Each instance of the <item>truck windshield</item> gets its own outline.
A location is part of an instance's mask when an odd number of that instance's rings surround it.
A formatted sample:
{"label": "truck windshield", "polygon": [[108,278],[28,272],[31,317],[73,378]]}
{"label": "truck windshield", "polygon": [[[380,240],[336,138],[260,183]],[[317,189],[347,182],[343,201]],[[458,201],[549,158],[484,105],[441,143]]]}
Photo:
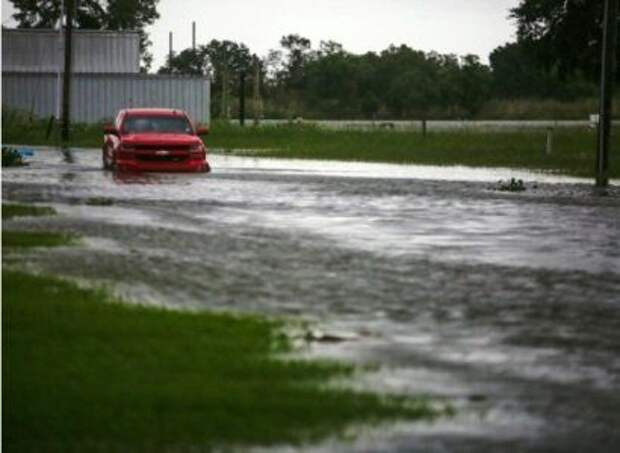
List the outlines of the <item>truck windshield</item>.
{"label": "truck windshield", "polygon": [[188,134],[192,134],[193,130],[187,118],[180,116],[129,116],[123,121],[122,132],[127,134],[142,133],[165,133]]}

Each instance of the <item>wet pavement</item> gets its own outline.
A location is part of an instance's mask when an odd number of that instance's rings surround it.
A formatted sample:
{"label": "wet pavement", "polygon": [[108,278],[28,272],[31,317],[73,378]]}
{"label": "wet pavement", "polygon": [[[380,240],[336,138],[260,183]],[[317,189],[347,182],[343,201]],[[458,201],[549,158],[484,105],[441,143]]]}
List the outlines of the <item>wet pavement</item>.
{"label": "wet pavement", "polygon": [[[361,375],[352,385],[384,392],[427,394],[456,408],[456,415],[431,422],[405,423],[362,431],[353,441],[328,440],[307,450],[328,451],[515,451],[519,452],[620,451],[620,186],[612,186],[604,195],[594,191],[589,180],[504,169],[479,169],[244,158],[212,155],[212,174],[178,175],[149,174],[116,176],[100,169],[100,152],[86,149],[70,153],[38,148],[28,168],[2,170],[3,199],[52,205],[59,211],[58,217],[5,220],[5,228],[70,231],[83,236],[85,247],[66,247],[23,254],[4,253],[3,263],[73,277],[85,282],[108,285],[126,298],[188,309],[238,310],[309,320],[313,328],[346,341],[313,341],[301,348],[301,355],[328,357],[380,365],[376,371]],[[517,193],[497,191],[497,180],[523,179],[527,191]]]}

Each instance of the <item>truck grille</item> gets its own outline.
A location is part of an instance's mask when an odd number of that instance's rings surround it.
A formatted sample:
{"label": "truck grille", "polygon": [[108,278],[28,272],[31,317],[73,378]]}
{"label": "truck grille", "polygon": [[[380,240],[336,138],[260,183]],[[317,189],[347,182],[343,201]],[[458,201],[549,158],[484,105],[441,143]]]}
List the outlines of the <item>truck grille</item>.
{"label": "truck grille", "polygon": [[172,154],[168,155],[158,155],[148,153],[150,154],[136,154],[136,158],[141,161],[158,162],[181,162],[186,161],[189,155]]}
{"label": "truck grille", "polygon": [[190,147],[187,145],[153,145],[137,144],[134,148],[138,151],[156,151],[160,150],[175,151],[189,151]]}

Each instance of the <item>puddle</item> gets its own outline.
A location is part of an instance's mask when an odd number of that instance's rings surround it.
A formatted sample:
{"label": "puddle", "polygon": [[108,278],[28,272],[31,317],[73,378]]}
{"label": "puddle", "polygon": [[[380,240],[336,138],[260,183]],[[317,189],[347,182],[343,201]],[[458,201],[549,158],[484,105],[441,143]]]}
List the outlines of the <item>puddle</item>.
{"label": "puddle", "polygon": [[[454,418],[365,433],[352,443],[327,442],[308,449],[320,451],[500,451],[510,448],[519,451],[616,451],[620,441],[620,232],[620,190],[616,180],[604,198],[593,191],[590,180],[516,170],[350,163],[211,156],[212,174],[168,174],[116,175],[100,170],[100,156],[97,150],[72,150],[70,160],[60,151],[36,149],[28,168],[2,170],[3,197],[12,201],[39,202],[57,207],[58,217],[8,220],[10,227],[70,231],[87,237],[84,248],[63,248],[25,256],[29,266],[77,278],[117,282],[120,295],[185,309],[237,310],[307,318],[328,340],[307,342],[302,354],[382,365],[378,370],[355,384],[375,390],[415,394],[426,393],[452,403],[458,410]],[[491,190],[497,180],[523,179],[527,190],[518,194]]]}

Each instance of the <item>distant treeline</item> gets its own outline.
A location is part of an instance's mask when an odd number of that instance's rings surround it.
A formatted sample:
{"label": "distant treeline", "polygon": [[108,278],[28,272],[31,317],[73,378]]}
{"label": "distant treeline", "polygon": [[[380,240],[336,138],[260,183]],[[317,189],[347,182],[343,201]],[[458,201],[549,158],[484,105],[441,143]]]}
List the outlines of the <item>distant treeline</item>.
{"label": "distant treeline", "polygon": [[[485,64],[475,55],[455,56],[415,50],[405,45],[391,46],[381,52],[370,52],[360,55],[352,54],[334,41],[322,41],[313,49],[310,40],[295,34],[282,37],[279,48],[260,58],[255,56],[244,43],[214,40],[195,49],[186,49],[171,57],[158,72],[203,75],[212,79],[212,112],[215,117],[231,117],[237,114],[241,75],[245,74],[245,92],[248,117],[256,112],[265,117],[352,118],[402,119],[407,118],[512,118],[536,118],[553,116],[559,118],[581,118],[595,110],[601,51],[604,0],[519,0],[518,5],[510,10],[510,19],[516,24],[516,41],[497,47],[489,57],[489,64]],[[92,0],[75,2],[64,0],[65,6],[72,4],[75,11],[75,26],[86,29],[139,30],[143,71],[149,70],[152,59],[146,27],[153,24],[159,16],[157,0],[124,0],[120,9],[116,1]],[[12,16],[22,28],[53,28],[61,15],[63,1],[10,0],[17,12]],[[620,34],[616,52],[620,62]],[[254,97],[257,87],[261,98]]]}
{"label": "distant treeline", "polygon": [[[172,57],[158,72],[208,75],[212,81],[213,113],[215,117],[236,116],[241,74],[245,74],[245,91],[248,117],[256,110],[264,117],[351,118],[466,118],[502,116],[514,106],[526,117],[548,116],[548,112],[557,112],[559,117],[580,117],[592,111],[592,99],[597,97],[601,49],[603,1],[521,0],[518,6],[511,10],[511,18],[517,26],[517,41],[497,47],[490,55],[488,66],[475,55],[460,56],[419,51],[405,45],[391,46],[379,53],[371,52],[359,55],[346,51],[340,43],[322,40],[317,48],[313,48],[309,39],[294,34],[282,37],[279,48],[258,59],[244,43],[214,40],[196,49],[186,49]],[[259,80],[260,99],[254,99],[256,80]]]}
{"label": "distant treeline", "polygon": [[[554,107],[567,102],[596,97],[598,85],[580,74],[561,78],[553,71],[546,71],[527,62],[513,61],[528,58],[511,44],[496,49],[491,56],[491,65],[484,65],[476,55],[459,56],[417,51],[405,45],[393,46],[379,53],[370,52],[360,55],[349,53],[336,42],[321,42],[318,50],[312,49],[309,40],[296,35],[282,37],[282,49],[273,51],[265,58],[254,58],[245,45],[228,41],[213,41],[195,50],[187,49],[176,55],[160,69],[159,73],[204,74],[212,79],[212,114],[216,117],[237,117],[240,74],[245,71],[245,92],[248,118],[254,114],[254,109],[259,108],[262,116],[272,118],[298,117],[315,118],[394,118],[471,118],[504,113],[507,101],[521,100],[520,104],[532,106],[538,102],[522,100],[556,101]],[[254,100],[255,78],[259,74],[260,105]],[[590,101],[586,111],[592,111]]]}

